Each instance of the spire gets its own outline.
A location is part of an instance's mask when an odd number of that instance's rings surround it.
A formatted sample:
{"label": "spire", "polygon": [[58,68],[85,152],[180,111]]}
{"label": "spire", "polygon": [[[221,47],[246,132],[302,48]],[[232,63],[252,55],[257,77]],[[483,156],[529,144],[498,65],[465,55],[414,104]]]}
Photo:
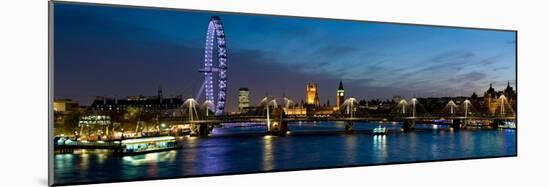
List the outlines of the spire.
{"label": "spire", "polygon": [[162,94],[162,88],[160,85],[158,88],[158,96],[161,96]]}
{"label": "spire", "polygon": [[492,82],[490,82],[490,86],[487,90],[484,95],[484,97],[489,97],[487,96],[491,97],[494,97],[496,92],[495,91],[493,87],[492,86]]}
{"label": "spire", "polygon": [[159,101],[159,103],[162,104],[163,96],[162,89],[160,85],[158,88],[158,96],[157,94]]}
{"label": "spire", "polygon": [[340,81],[339,85],[338,90],[344,90],[342,81]]}

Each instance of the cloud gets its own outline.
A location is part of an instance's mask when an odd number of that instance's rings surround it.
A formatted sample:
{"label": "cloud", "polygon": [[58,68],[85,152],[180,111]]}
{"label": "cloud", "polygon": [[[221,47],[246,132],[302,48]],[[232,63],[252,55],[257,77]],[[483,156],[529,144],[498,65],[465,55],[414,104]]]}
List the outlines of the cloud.
{"label": "cloud", "polygon": [[448,79],[449,84],[450,83],[457,82],[469,82],[478,81],[483,79],[487,77],[488,76],[484,73],[480,72],[468,72],[470,73],[461,74],[455,77]]}
{"label": "cloud", "polygon": [[498,68],[493,68],[493,71],[507,70],[511,68],[509,67],[496,67]]}
{"label": "cloud", "polygon": [[342,46],[332,45],[328,44],[330,45],[325,45],[320,47],[312,52],[311,55],[317,55],[322,54],[323,56],[342,57],[357,51],[357,49],[353,47],[347,46]]}

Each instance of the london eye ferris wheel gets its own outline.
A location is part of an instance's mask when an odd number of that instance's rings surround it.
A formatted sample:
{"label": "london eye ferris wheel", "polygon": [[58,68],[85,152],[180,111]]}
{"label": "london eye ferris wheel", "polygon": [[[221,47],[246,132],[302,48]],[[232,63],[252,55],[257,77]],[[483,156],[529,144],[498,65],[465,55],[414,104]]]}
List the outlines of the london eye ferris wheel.
{"label": "london eye ferris wheel", "polygon": [[[196,100],[200,100],[203,90],[205,95],[205,103],[210,103],[212,108],[208,108],[211,110],[217,115],[223,114],[226,100],[227,82],[227,56],[225,35],[222,22],[219,16],[212,16],[209,22],[206,37],[204,59],[204,68],[198,70],[204,74],[204,81],[196,97]],[[214,78],[215,74],[217,78],[217,96],[214,92]],[[214,52],[217,52],[217,66],[214,66]]]}

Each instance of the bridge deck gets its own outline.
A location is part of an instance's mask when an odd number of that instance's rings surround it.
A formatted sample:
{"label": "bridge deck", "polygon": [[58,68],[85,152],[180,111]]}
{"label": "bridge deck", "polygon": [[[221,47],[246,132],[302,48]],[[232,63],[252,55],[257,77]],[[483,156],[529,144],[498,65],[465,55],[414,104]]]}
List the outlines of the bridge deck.
{"label": "bridge deck", "polygon": [[[289,122],[296,121],[393,121],[416,120],[423,121],[434,120],[456,120],[454,119],[463,120],[516,120],[516,117],[485,117],[487,116],[479,117],[433,117],[428,117],[286,117],[281,120]],[[189,120],[173,118],[167,121],[175,121],[185,123],[226,123],[249,122],[267,122],[266,116],[257,116],[245,117],[241,116],[235,117],[229,117],[226,116],[222,117],[218,117],[210,119],[198,120]]]}

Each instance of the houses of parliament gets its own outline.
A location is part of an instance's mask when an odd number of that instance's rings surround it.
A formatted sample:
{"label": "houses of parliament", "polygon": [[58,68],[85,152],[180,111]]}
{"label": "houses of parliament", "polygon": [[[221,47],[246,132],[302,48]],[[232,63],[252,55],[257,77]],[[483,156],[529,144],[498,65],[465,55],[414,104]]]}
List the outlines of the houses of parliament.
{"label": "houses of parliament", "polygon": [[340,108],[344,102],[345,98],[345,92],[342,81],[340,81],[339,85],[336,91],[336,102],[334,106],[331,106],[330,101],[327,100],[327,103],[322,105],[319,98],[318,93],[318,84],[309,82],[306,84],[305,95],[305,102],[300,103],[297,107],[287,108],[285,112],[290,115],[328,115],[332,114],[340,109]]}

